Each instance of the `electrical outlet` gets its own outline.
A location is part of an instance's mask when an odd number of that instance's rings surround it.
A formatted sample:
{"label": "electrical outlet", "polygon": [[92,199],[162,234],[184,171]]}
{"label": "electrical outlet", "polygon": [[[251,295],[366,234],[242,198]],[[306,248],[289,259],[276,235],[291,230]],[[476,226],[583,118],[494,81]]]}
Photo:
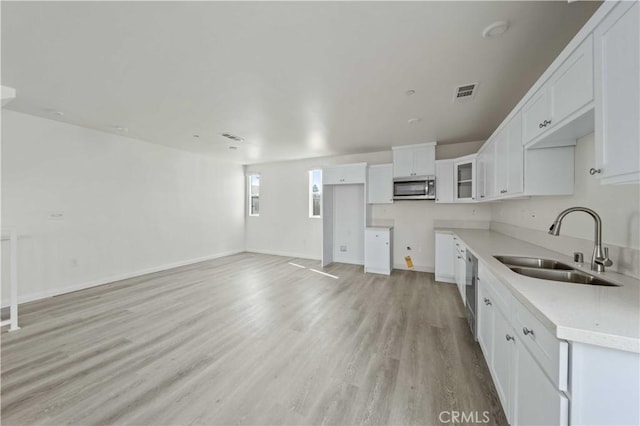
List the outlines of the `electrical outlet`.
{"label": "electrical outlet", "polygon": [[340,251],[342,252],[346,252],[347,250],[347,246],[345,245],[341,245],[340,247]]}

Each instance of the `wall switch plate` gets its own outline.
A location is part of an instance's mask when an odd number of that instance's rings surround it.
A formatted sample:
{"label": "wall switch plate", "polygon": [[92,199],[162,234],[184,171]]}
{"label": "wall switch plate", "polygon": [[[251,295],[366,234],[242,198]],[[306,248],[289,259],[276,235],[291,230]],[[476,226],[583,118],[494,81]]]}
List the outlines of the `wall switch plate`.
{"label": "wall switch plate", "polygon": [[340,251],[342,252],[346,252],[347,250],[347,246],[343,245],[340,246]]}

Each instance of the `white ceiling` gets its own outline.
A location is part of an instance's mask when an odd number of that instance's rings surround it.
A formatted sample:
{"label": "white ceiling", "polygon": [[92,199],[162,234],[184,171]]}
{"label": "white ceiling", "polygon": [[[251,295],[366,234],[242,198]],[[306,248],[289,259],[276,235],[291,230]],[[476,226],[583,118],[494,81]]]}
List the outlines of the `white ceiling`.
{"label": "white ceiling", "polygon": [[[384,150],[394,145],[427,142],[450,143],[486,139],[600,4],[589,2],[224,2],[2,2],[2,85],[16,87],[19,96],[7,108],[118,134],[114,126],[126,127],[130,137],[215,156],[240,163],[249,163]],[[453,103],[454,86],[479,81],[476,98],[466,103]],[[510,20],[511,28],[504,36],[483,40],[481,31],[496,20]],[[219,135],[225,131],[245,138],[236,151],[229,150],[230,141]],[[414,125],[406,121],[414,116],[423,120]],[[409,88],[417,91],[412,97],[404,94]]]}

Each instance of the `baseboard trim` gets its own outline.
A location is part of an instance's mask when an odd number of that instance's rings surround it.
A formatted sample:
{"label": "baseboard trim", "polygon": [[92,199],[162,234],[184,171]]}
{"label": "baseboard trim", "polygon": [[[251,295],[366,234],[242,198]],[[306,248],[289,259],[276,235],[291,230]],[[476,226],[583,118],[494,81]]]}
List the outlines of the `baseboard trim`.
{"label": "baseboard trim", "polygon": [[393,265],[394,270],[395,269],[406,270],[422,272],[434,273],[434,268],[432,267],[421,265],[416,265],[412,268],[408,268],[405,263],[398,263]]}
{"label": "baseboard trim", "polygon": [[[214,254],[212,255],[186,260],[149,268],[142,269],[134,272],[116,275],[79,284],[51,290],[23,295],[18,297],[18,304],[27,303],[81,290],[141,276],[162,271],[228,256],[245,252],[243,248]],[[9,302],[0,306],[4,308],[9,306]]]}
{"label": "baseboard trim", "polygon": [[249,249],[249,248],[243,251],[251,253],[280,256],[283,257],[288,257],[320,261],[321,259],[319,257],[315,257],[307,255],[299,254],[300,253],[287,252],[267,250]]}

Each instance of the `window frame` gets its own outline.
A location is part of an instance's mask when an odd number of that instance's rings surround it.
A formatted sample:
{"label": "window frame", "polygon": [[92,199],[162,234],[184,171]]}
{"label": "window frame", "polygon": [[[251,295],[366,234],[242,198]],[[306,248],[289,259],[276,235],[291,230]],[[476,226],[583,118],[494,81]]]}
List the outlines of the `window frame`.
{"label": "window frame", "polygon": [[[322,207],[322,170],[323,169],[319,168],[308,170],[308,178],[309,182],[308,187],[308,212],[309,218],[314,219],[321,219],[323,214]],[[320,210],[318,215],[313,215],[313,184],[314,186],[313,176],[314,172],[320,172],[319,193],[319,210]]]}
{"label": "window frame", "polygon": [[260,217],[260,208],[259,204],[260,198],[259,192],[257,196],[258,202],[258,209],[257,213],[253,213],[253,205],[252,200],[253,202],[252,187],[252,177],[257,176],[259,180],[258,189],[260,189],[261,183],[261,173],[247,173],[247,198],[246,196],[247,203],[247,211],[249,217]]}

